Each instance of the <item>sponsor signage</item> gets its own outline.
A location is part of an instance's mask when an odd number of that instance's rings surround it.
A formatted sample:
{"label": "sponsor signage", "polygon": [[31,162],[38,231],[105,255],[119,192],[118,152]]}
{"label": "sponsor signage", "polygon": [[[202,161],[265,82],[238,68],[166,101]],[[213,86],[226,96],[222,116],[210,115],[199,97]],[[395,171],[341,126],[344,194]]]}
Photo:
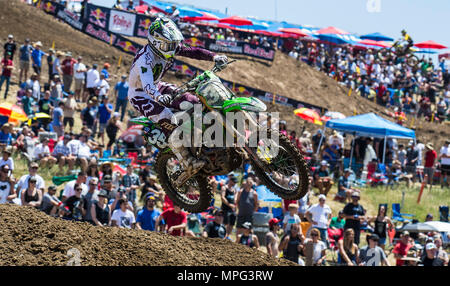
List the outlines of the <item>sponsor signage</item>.
{"label": "sponsor signage", "polygon": [[109,23],[109,31],[129,36],[134,36],[134,28],[136,20],[136,15],[132,13],[128,13],[115,10],[111,10],[110,12]]}

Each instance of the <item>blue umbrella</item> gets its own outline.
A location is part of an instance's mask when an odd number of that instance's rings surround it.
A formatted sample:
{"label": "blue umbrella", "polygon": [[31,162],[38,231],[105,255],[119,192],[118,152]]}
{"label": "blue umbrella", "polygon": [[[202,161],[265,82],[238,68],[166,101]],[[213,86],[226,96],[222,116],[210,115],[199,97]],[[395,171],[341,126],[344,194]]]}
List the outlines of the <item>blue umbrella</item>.
{"label": "blue umbrella", "polygon": [[256,191],[258,196],[258,200],[260,200],[266,202],[281,202],[281,198],[277,196],[269,190],[268,190],[266,186],[262,185],[256,188]]}
{"label": "blue umbrella", "polygon": [[336,44],[349,44],[352,42],[337,34],[320,34],[314,36],[316,37],[323,41]]}
{"label": "blue umbrella", "polygon": [[[177,11],[178,9],[180,13],[180,17],[199,17],[203,15],[201,12],[193,8],[186,6],[177,6]],[[167,6],[165,9],[165,11],[169,13],[173,11],[172,10],[171,6]]]}
{"label": "blue umbrella", "polygon": [[394,39],[381,34],[381,33],[376,32],[378,33],[375,33],[364,35],[359,38],[363,39],[368,39],[376,41],[394,41]]}
{"label": "blue umbrella", "polygon": [[252,19],[249,19],[252,21],[253,25],[236,26],[232,25],[230,25],[241,29],[252,30],[268,30],[270,26],[269,25],[269,24],[264,21]]}

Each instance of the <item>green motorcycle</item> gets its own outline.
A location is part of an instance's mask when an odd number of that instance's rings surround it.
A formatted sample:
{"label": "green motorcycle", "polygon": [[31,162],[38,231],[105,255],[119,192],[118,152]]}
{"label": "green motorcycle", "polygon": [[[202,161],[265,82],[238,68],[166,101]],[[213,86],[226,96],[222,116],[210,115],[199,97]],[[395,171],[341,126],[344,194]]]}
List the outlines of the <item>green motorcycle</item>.
{"label": "green motorcycle", "polygon": [[[266,111],[266,105],[258,99],[253,97],[236,97],[231,90],[227,88],[215,74],[221,70],[215,67],[211,70],[204,72],[177,89],[174,100],[186,92],[191,92],[196,94],[202,104],[202,117],[211,112],[216,112],[222,122],[221,131],[225,137],[230,135],[233,140],[233,147],[208,147],[203,144],[198,147],[190,147],[189,149],[192,155],[207,162],[203,168],[191,178],[187,178],[181,185],[175,181],[183,171],[183,166],[178,158],[172,151],[158,124],[145,117],[134,118],[130,122],[143,126],[144,137],[148,143],[159,149],[156,159],[155,168],[159,181],[169,198],[177,205],[188,212],[197,213],[204,211],[209,207],[213,196],[213,188],[208,176],[225,175],[241,167],[245,159],[249,159],[255,174],[267,188],[280,197],[284,199],[296,200],[301,198],[307,193],[309,184],[309,172],[306,162],[299,151],[286,136],[280,133],[275,129],[269,129],[259,124],[255,118],[258,113]],[[241,112],[249,126],[244,132],[232,124],[226,124],[227,114]],[[201,126],[203,131],[207,129],[206,124]]]}

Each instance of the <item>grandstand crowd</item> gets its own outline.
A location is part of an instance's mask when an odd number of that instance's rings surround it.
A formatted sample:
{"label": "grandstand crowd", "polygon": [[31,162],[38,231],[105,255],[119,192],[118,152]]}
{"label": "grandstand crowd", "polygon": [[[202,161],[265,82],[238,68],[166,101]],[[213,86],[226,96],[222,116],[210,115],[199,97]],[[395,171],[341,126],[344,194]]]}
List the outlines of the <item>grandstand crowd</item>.
{"label": "grandstand crowd", "polygon": [[[290,138],[309,161],[311,186],[307,195],[298,201],[282,200],[278,215],[263,223],[266,233],[258,235],[256,218],[265,211],[263,201],[258,199],[257,190],[267,189],[246,163],[236,173],[209,178],[220,201],[213,201],[207,212],[189,215],[169,200],[152,169],[158,150],[145,144],[142,138],[128,142],[120,135],[130,127],[127,120],[133,113],[127,114],[128,75],[119,75],[119,80],[110,74],[111,63],[85,63],[83,56],[51,49],[43,52],[39,39],[26,39],[19,44],[11,34],[3,44],[0,91],[5,83],[4,99],[21,106],[30,120],[18,128],[6,118],[0,119],[0,148],[2,155],[0,162],[0,203],[13,203],[37,208],[51,216],[90,223],[99,227],[121,227],[163,232],[176,236],[198,236],[230,240],[255,248],[264,248],[271,256],[284,258],[303,265],[324,265],[333,263],[351,266],[391,265],[386,256],[393,252],[396,266],[411,265],[440,266],[449,264],[445,249],[449,240],[448,235],[437,232],[415,233],[404,231],[391,236],[397,218],[387,216],[387,206],[380,205],[377,213],[369,214],[359,202],[364,193],[362,186],[355,187],[356,178],[365,177],[370,185],[391,185],[403,180],[409,185],[423,180],[423,173],[428,175],[428,184],[439,184],[447,189],[450,170],[450,141],[435,147],[432,142],[411,141],[402,145],[397,140],[359,137],[353,140],[355,162],[360,168],[344,168],[343,158],[350,156],[343,135],[336,132],[328,136],[319,129],[313,134],[307,131],[297,136],[284,121],[278,122],[281,132]],[[255,35],[250,37],[230,30],[185,25],[185,29],[190,35],[233,41],[247,41],[264,46],[273,46],[297,60],[301,60],[334,78],[355,92],[382,105],[395,107],[394,117],[400,125],[407,113],[441,123],[448,119],[450,99],[448,73],[443,64],[435,68],[432,62],[424,59],[416,67],[410,67],[399,58],[384,62],[377,58],[376,50],[355,48],[350,46],[332,46],[296,39],[277,39]],[[332,212],[326,200],[336,200],[343,205],[338,213]],[[19,90],[15,95],[9,89],[13,72],[18,80]],[[311,204],[312,197],[317,197],[319,203]],[[47,177],[55,174],[50,185]],[[28,166],[19,171],[18,166]],[[423,221],[434,220],[428,216]]]}

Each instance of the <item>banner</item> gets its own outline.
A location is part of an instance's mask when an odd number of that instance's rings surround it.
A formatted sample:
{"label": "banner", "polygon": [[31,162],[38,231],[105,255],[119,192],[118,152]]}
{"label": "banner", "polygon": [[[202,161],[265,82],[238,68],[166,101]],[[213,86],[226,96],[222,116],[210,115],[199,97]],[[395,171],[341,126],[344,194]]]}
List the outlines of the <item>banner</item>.
{"label": "banner", "polygon": [[64,8],[63,9],[59,9],[56,15],[57,17],[61,19],[68,24],[74,28],[78,30],[82,30],[83,28],[83,24],[80,20],[80,17],[76,14]]}
{"label": "banner", "polygon": [[109,18],[111,9],[104,7],[96,6],[91,4],[87,4],[87,22],[95,25],[100,27],[104,29],[107,28],[107,23],[109,22]]}
{"label": "banner", "polygon": [[119,10],[111,10],[109,20],[109,31],[129,36],[134,36],[134,28],[136,20],[136,14],[118,11]]}
{"label": "banner", "polygon": [[156,18],[154,19],[151,17],[143,15],[137,14],[136,17],[135,31],[134,34],[137,37],[146,38],[147,36],[148,30],[153,20],[157,19]]}

